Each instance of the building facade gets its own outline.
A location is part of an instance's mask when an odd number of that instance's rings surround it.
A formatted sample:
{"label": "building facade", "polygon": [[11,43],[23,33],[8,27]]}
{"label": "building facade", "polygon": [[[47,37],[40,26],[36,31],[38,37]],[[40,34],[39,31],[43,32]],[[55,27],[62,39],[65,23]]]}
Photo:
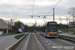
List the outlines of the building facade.
{"label": "building facade", "polygon": [[75,30],[75,22],[69,22],[69,29],[74,30]]}
{"label": "building facade", "polygon": [[6,28],[11,29],[12,29],[12,25],[10,23],[3,19],[0,19],[0,29],[8,29]]}

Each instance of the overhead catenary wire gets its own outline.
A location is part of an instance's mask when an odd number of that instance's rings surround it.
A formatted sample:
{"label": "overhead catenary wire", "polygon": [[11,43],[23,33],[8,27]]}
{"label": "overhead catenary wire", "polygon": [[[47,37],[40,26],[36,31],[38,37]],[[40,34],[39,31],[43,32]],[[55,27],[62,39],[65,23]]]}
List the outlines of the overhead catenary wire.
{"label": "overhead catenary wire", "polygon": [[[61,0],[60,0],[55,4],[57,5],[53,6],[53,8],[51,8],[49,12],[45,15],[43,16],[47,16],[53,9],[54,8],[61,2]],[[34,4],[35,0],[33,0],[33,2],[32,13],[31,17],[33,18],[34,12]],[[51,14],[50,16],[52,16]],[[39,16],[40,16],[40,15],[39,14]]]}
{"label": "overhead catenary wire", "polygon": [[32,16],[31,16],[33,19],[34,8],[34,0],[33,0],[33,4],[32,11]]}
{"label": "overhead catenary wire", "polygon": [[60,0],[59,0],[54,7],[50,9],[50,11],[45,15],[46,17],[48,13],[49,14],[53,9],[54,8],[62,1]]}

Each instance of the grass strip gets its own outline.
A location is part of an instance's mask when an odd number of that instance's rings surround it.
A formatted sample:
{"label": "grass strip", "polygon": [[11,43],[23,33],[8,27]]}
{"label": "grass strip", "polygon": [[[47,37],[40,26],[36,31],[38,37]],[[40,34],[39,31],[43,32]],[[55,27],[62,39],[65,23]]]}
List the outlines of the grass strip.
{"label": "grass strip", "polygon": [[63,30],[61,31],[65,33],[66,32],[70,33],[68,32],[74,32],[72,31],[67,30]]}
{"label": "grass strip", "polygon": [[19,39],[25,35],[26,34],[23,34],[15,36],[16,39]]}
{"label": "grass strip", "polygon": [[57,35],[60,37],[69,38],[67,39],[75,40],[75,37],[66,36],[62,35]]}
{"label": "grass strip", "polygon": [[18,34],[15,32],[10,32],[7,34]]}

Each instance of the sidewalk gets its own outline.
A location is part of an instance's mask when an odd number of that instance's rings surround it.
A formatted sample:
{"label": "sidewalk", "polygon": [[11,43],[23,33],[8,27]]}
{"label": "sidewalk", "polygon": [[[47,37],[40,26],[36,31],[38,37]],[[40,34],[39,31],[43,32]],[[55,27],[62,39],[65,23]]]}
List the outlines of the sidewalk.
{"label": "sidewalk", "polygon": [[1,36],[0,39],[0,50],[4,50],[12,44],[18,40],[15,38],[13,38],[17,35],[11,35],[9,36]]}
{"label": "sidewalk", "polygon": [[59,33],[59,35],[70,36],[71,37],[75,37],[75,34],[69,33]]}

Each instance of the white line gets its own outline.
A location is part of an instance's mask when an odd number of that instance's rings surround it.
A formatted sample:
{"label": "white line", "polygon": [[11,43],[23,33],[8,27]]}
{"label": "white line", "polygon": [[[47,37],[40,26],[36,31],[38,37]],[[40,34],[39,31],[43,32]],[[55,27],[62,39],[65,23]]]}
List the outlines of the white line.
{"label": "white line", "polygon": [[48,41],[45,42],[48,43]]}
{"label": "white line", "polygon": [[46,50],[44,48],[35,35],[36,34],[33,34],[38,44],[39,49],[42,50]]}
{"label": "white line", "polygon": [[51,44],[52,43],[48,43],[49,47]]}
{"label": "white line", "polygon": [[28,36],[28,37],[26,41],[21,49],[22,50],[27,50],[28,43],[30,38],[31,32]]}

